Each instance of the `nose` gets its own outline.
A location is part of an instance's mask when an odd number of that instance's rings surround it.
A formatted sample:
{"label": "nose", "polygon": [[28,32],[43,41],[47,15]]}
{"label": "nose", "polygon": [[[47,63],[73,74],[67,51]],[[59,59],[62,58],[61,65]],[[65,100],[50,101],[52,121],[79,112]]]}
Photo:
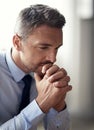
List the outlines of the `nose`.
{"label": "nose", "polygon": [[56,60],[56,53],[55,52],[51,52],[47,55],[46,59],[52,63],[54,63]]}

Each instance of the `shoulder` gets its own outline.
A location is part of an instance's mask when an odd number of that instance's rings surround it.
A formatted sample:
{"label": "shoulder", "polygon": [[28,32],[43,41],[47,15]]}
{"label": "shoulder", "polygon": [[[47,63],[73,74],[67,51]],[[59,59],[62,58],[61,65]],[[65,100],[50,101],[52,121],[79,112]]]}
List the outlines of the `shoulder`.
{"label": "shoulder", "polygon": [[7,52],[0,50],[0,65],[2,65],[5,61],[5,57],[6,53]]}
{"label": "shoulder", "polygon": [[8,70],[8,67],[6,61],[6,52],[4,51],[0,51],[0,73],[1,73]]}

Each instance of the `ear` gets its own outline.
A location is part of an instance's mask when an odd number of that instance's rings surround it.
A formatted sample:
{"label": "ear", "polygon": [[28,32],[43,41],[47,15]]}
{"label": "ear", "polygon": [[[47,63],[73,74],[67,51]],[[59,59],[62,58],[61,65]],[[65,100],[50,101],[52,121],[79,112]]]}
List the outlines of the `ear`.
{"label": "ear", "polygon": [[20,50],[21,48],[21,39],[18,35],[14,35],[13,38],[13,44],[16,50]]}

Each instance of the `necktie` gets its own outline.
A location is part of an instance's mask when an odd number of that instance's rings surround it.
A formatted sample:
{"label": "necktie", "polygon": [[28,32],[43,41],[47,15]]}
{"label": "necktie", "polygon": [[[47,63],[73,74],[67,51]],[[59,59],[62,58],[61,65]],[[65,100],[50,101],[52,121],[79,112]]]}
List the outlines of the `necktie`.
{"label": "necktie", "polygon": [[21,104],[20,102],[19,112],[29,104],[30,100],[30,91],[31,81],[32,79],[30,75],[26,75],[22,80],[23,80],[25,85],[23,89],[22,95]]}

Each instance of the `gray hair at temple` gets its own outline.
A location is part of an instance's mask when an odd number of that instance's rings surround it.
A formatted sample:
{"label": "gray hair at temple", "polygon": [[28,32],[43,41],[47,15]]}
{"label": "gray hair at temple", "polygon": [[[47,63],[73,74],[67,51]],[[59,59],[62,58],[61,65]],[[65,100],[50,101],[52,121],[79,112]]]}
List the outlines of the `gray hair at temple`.
{"label": "gray hair at temple", "polygon": [[17,19],[14,32],[18,35],[24,39],[28,37],[32,32],[33,29],[38,27],[42,25],[47,25],[51,27],[62,28],[65,24],[66,20],[65,22],[65,17],[56,9],[53,8],[46,5],[38,4],[34,5],[32,5],[22,10],[21,11],[19,14],[18,18]]}

